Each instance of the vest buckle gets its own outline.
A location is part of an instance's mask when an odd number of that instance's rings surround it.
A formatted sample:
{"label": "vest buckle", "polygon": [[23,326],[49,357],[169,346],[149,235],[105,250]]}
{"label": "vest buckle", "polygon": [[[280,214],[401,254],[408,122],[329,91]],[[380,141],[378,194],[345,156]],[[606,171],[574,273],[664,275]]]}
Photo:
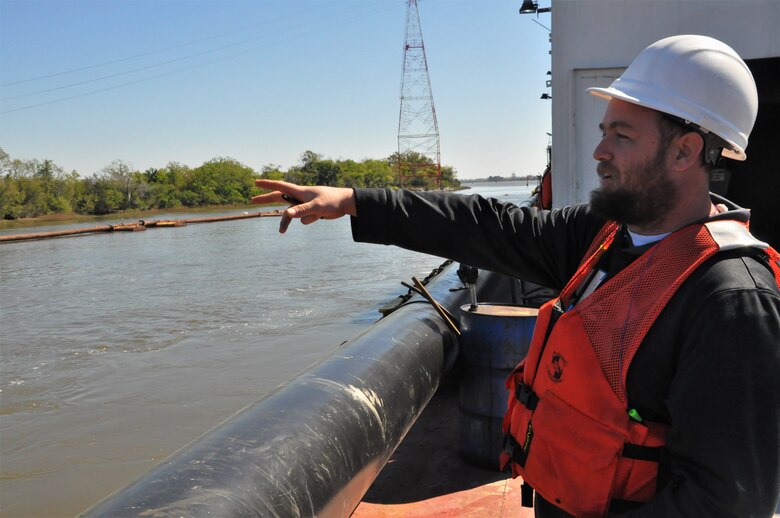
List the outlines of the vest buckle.
{"label": "vest buckle", "polygon": [[516,385],[515,394],[516,399],[531,411],[535,410],[539,402],[539,398],[533,391],[530,386],[529,386],[521,382]]}

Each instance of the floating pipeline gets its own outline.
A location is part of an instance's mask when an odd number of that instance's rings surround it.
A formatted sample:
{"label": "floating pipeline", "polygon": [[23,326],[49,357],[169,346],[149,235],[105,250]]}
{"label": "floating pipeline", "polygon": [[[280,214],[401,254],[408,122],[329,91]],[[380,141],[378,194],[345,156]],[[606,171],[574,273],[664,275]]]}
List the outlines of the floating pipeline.
{"label": "floating pipeline", "polygon": [[[457,359],[458,339],[431,305],[415,295],[408,302],[348,342],[324,360],[174,454],[137,481],[83,513],[83,518],[122,517],[260,516],[264,517],[349,516],[435,393],[443,377]],[[425,286],[434,299],[451,312],[456,312],[467,296],[451,264]],[[477,282],[480,295],[490,295],[498,283],[497,275],[486,275]]]}
{"label": "floating pipeline", "polygon": [[89,227],[57,231],[21,234],[0,235],[0,243],[67,237],[89,234],[116,232],[129,232],[144,231],[150,228],[158,228],[179,227],[191,224],[206,223],[262,217],[280,217],[283,211],[275,210],[273,211],[251,213],[247,212],[235,215],[210,217],[206,218],[195,218],[176,220],[158,220],[150,221],[140,220],[136,223],[127,223]]}

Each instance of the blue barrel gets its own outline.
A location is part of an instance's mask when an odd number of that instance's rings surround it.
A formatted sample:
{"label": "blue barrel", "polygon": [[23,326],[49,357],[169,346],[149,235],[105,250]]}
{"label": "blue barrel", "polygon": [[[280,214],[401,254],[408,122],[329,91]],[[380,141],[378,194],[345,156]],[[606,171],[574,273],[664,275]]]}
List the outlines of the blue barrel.
{"label": "blue barrel", "polygon": [[482,303],[473,311],[467,304],[461,307],[460,361],[462,368],[459,401],[461,413],[461,453],[465,460],[475,465],[492,470],[498,470],[503,437],[502,420],[507,407],[507,393],[504,381],[518,363],[527,355],[532,336],[538,309],[515,305]]}

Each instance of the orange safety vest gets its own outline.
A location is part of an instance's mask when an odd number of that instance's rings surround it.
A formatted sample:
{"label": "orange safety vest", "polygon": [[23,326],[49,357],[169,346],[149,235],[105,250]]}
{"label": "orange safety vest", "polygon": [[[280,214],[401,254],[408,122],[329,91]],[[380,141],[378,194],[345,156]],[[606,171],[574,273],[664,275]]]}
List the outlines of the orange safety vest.
{"label": "orange safety vest", "polygon": [[620,504],[648,502],[655,495],[658,463],[665,440],[666,425],[645,421],[627,405],[625,382],[630,363],[649,329],[678,288],[698,266],[717,252],[746,246],[762,249],[769,256],[776,281],[780,284],[780,255],[765,243],[756,240],[749,232],[746,225],[730,219],[686,227],[669,235],[592,293],[567,310],[577,289],[587,281],[598,260],[614,239],[618,226],[614,223],[607,223],[596,237],[578,270],[557,298],[541,307],[528,355],[507,379],[508,410],[504,418],[505,450],[501,456],[502,469],[510,464],[513,477],[519,476],[543,497],[568,513],[586,517],[604,516],[610,508],[618,509]]}

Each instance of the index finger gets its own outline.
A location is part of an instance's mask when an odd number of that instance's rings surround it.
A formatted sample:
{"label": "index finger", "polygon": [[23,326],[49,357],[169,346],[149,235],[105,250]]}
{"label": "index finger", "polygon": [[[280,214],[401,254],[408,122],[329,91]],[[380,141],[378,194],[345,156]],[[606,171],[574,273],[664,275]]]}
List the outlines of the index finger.
{"label": "index finger", "polygon": [[294,194],[301,190],[299,186],[295,184],[279,180],[259,179],[255,179],[255,185],[258,187],[271,190],[285,192],[289,194]]}
{"label": "index finger", "polygon": [[294,195],[299,190],[297,185],[286,182],[264,179],[255,179],[255,185],[260,188],[271,190],[272,192],[259,195],[251,198],[251,203],[255,204],[278,203],[286,203],[284,196],[291,196],[299,200],[299,196]]}
{"label": "index finger", "polygon": [[258,195],[251,198],[250,202],[253,204],[258,204],[281,203],[286,203],[282,196],[284,195],[278,191],[274,191],[274,192]]}

